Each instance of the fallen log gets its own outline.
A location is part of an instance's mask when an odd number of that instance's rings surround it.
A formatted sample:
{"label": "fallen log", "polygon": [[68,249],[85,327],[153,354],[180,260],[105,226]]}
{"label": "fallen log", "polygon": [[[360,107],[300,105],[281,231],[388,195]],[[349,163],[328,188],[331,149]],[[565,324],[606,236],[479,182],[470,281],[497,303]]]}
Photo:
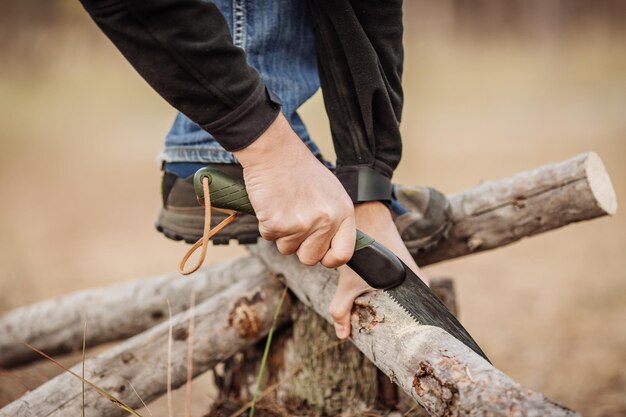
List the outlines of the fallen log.
{"label": "fallen log", "polygon": [[87,322],[88,328],[86,343],[88,347],[111,341],[124,339],[139,333],[165,320],[168,314],[165,300],[169,299],[173,314],[186,310],[193,292],[199,302],[240,280],[259,273],[257,263],[244,258],[205,268],[188,277],[182,278],[177,272],[146,279],[141,279],[100,288],[87,289],[13,310],[0,317],[0,367],[9,367],[42,358],[19,342],[26,342],[52,355],[74,351],[82,349],[83,323]]}
{"label": "fallen log", "polygon": [[617,200],[608,174],[599,156],[593,152],[587,152],[564,161],[549,164],[502,179],[484,182],[472,188],[450,196],[454,224],[448,239],[439,245],[432,252],[416,254],[417,265],[422,266],[506,245],[521,239],[577,222],[615,213],[617,209]]}
{"label": "fallen log", "polygon": [[[525,388],[491,365],[462,343],[438,327],[417,324],[384,292],[379,291],[360,297],[355,304],[351,319],[352,327],[351,342],[381,370],[426,410],[431,416],[454,416],[465,415],[488,416],[505,416],[518,415],[542,417],[559,416],[579,416],[575,412],[540,394]],[[250,248],[251,252],[260,257],[269,269],[283,277],[284,281],[300,301],[313,309],[329,322],[333,322],[327,309],[337,286],[337,272],[319,266],[307,267],[300,264],[295,256],[286,257],[279,254],[274,245],[268,242],[262,242]]]}
{"label": "fallen log", "polygon": [[[422,266],[506,245],[522,238],[564,226],[570,223],[614,214],[618,206],[609,176],[597,154],[589,152],[561,162],[553,163],[503,179],[485,182],[467,190],[450,196],[454,222],[449,238],[431,252],[416,254],[416,261]],[[190,291],[195,291],[199,301],[247,273],[244,268],[230,262],[210,267],[188,278],[191,284],[176,273],[107,287],[85,290],[18,309],[0,316],[0,366],[9,367],[39,358],[17,341],[26,341],[51,354],[63,353],[78,349],[82,346],[83,321],[87,321],[91,329],[87,341],[88,346],[126,338],[145,330],[164,318],[162,299],[168,297],[175,312],[181,311],[189,299]]]}
{"label": "fallen log", "polygon": [[[275,309],[283,291],[283,285],[271,276],[258,259],[250,258],[246,260],[249,269],[254,269],[256,273],[243,276],[238,282],[198,304],[194,310],[195,328],[191,342],[193,346],[193,376],[199,375],[266,335],[271,325]],[[167,388],[169,320],[121,343],[115,347],[85,361],[86,379],[92,382],[134,408],[141,408],[142,404],[135,389],[146,403],[165,393]],[[0,410],[0,417],[60,417],[81,415],[81,381],[66,372],[58,376],[18,399]],[[190,310],[178,314],[172,318],[171,380],[173,389],[185,383],[187,372],[187,352],[189,340],[188,325],[191,315]],[[126,412],[87,386],[85,394],[85,417],[106,417],[126,416]],[[81,363],[71,369],[81,375]],[[288,297],[283,306],[286,313],[290,306]],[[280,323],[287,321],[287,313],[280,315]]]}
{"label": "fallen log", "polygon": [[[525,389],[441,329],[416,323],[384,292],[375,292],[360,298],[355,305],[352,316],[352,342],[379,368],[433,416],[478,415],[503,416],[517,415],[534,416],[577,416],[577,414],[538,393]],[[195,308],[195,331],[193,337],[193,374],[198,375],[267,334],[282,288],[257,259],[258,274],[248,276],[229,288],[209,298]],[[87,361],[85,365],[87,379],[111,393],[132,407],[141,407],[135,389],[146,403],[165,393],[167,386],[167,350],[169,323],[164,322]],[[279,254],[272,243],[263,242],[250,248],[264,263],[281,276],[299,299],[329,321],[328,306],[336,287],[337,272],[320,267],[304,267],[294,256],[286,257]],[[1,417],[56,417],[79,414],[81,410],[81,383],[73,376],[63,373],[0,410]],[[186,311],[173,317],[172,374],[172,389],[182,385],[186,375],[186,358],[190,312]],[[89,388],[86,392],[85,416],[123,416],[125,412]],[[80,374],[81,364],[72,369]],[[287,321],[284,313],[281,321]]]}

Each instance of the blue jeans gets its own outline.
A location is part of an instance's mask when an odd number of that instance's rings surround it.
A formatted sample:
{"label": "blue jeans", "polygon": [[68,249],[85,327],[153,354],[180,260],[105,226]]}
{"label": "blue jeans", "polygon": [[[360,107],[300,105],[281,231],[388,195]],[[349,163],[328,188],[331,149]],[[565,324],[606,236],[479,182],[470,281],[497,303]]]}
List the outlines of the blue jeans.
{"label": "blue jeans", "polygon": [[[320,84],[316,62],[315,40],[312,21],[306,0],[213,0],[214,4],[220,9],[228,23],[235,45],[246,50],[248,63],[257,70],[268,87],[279,96],[283,104],[282,111],[296,133],[316,156],[320,156],[320,150],[310,137],[303,122],[297,113],[298,108],[318,90]],[[164,150],[160,155],[161,160],[168,162],[232,163],[237,161],[232,153],[227,151],[208,133],[182,114],[178,113],[171,128],[166,137]]]}

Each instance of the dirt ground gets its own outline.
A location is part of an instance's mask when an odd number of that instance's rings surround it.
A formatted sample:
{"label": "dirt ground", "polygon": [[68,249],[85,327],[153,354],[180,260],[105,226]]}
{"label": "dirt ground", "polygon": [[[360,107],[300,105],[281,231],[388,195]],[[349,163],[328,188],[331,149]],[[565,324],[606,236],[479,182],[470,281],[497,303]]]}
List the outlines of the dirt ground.
{"label": "dirt ground", "polygon": [[[158,151],[175,112],[149,88],[80,12],[67,25],[16,35],[11,57],[0,69],[0,312],[83,288],[94,287],[174,270],[187,246],[164,239],[152,227],[160,204]],[[395,182],[429,184],[451,194],[484,180],[494,179],[593,149],[602,157],[612,178],[622,212],[626,204],[626,35],[592,26],[548,38],[455,36],[423,18],[420,26],[407,21],[405,81],[406,100],[402,127],[405,140],[404,157],[395,177]],[[619,209],[617,216],[573,225],[497,250],[427,268],[429,275],[455,277],[463,321],[499,368],[529,388],[540,391],[589,417],[626,416],[626,217]],[[57,372],[48,363],[0,374],[0,406]],[[303,107],[303,116],[312,134],[329,156],[333,151],[319,93]],[[201,416],[212,397],[202,383],[195,383],[194,415]],[[213,263],[244,253],[239,247],[215,247],[208,255]]]}

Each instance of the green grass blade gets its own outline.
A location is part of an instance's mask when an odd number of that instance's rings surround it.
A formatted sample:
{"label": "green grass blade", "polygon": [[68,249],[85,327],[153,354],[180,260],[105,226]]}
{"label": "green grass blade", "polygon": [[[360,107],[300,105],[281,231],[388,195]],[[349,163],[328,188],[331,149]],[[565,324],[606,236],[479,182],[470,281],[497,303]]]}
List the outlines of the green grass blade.
{"label": "green grass blade", "polygon": [[259,393],[266,366],[273,335],[276,327],[278,318],[281,310],[284,299],[287,293],[287,287],[285,287],[275,311],[274,314],[272,325],[269,331],[266,342],[263,355],[259,372],[257,379],[257,383],[253,397],[249,414],[249,417],[253,417],[254,416],[257,397]]}

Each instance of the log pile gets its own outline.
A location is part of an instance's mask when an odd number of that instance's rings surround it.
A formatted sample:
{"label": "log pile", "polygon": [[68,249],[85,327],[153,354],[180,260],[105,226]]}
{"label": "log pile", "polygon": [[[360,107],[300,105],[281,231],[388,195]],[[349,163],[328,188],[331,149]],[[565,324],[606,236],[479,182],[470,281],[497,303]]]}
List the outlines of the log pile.
{"label": "log pile", "polygon": [[[34,354],[18,342],[25,341],[50,354],[74,350],[82,344],[82,324],[87,319],[90,328],[88,345],[129,338],[116,346],[88,360],[85,364],[87,378],[134,407],[142,407],[134,389],[147,402],[165,393],[169,326],[165,301],[169,298],[174,312],[171,368],[173,388],[184,384],[186,373],[190,293],[195,293],[198,301],[194,315],[196,330],[192,338],[194,376],[204,372],[262,338],[267,332],[281,293],[280,279],[300,301],[328,321],[328,306],[336,286],[336,272],[320,267],[304,267],[293,257],[282,257],[271,243],[261,242],[250,248],[252,256],[205,269],[189,279],[172,275],[142,280],[101,289],[86,290],[15,310],[0,317],[0,364],[5,367],[33,360]],[[483,415],[573,416],[577,414],[540,394],[526,389],[495,368],[441,329],[415,323],[383,292],[375,292],[358,299],[352,314],[352,343],[432,416]],[[608,176],[596,154],[587,153],[562,162],[551,164],[504,179],[486,182],[451,197],[454,225],[449,239],[430,253],[417,256],[418,264],[424,265],[506,245],[519,239],[576,222],[616,213],[616,199]],[[61,374],[0,410],[2,417],[79,415],[81,408],[80,382],[68,374]],[[88,391],[85,416],[123,416],[124,412],[94,392]],[[281,323],[288,321],[288,302],[281,317]],[[74,370],[80,373],[80,364]]]}

